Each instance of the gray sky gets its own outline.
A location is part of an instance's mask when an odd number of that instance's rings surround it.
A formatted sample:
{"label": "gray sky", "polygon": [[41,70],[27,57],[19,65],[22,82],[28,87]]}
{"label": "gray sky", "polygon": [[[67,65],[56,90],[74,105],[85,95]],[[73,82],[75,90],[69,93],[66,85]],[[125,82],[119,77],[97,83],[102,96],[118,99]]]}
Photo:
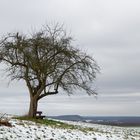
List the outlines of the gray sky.
{"label": "gray sky", "polygon": [[[74,44],[94,57],[101,68],[101,73],[98,77],[95,83],[95,88],[99,94],[97,99],[89,97],[86,95],[68,97],[60,95],[47,98],[42,101],[39,106],[42,110],[50,115],[66,114],[97,115],[140,115],[140,111],[137,109],[140,105],[140,54],[140,1],[138,0],[11,0],[13,1],[5,0],[0,0],[0,15],[1,19],[0,28],[0,35],[7,34],[5,33],[18,31],[25,32],[32,32],[32,30],[38,29],[46,23],[51,23],[55,22],[64,23],[66,29],[73,36],[75,40]],[[7,84],[9,80],[2,77],[0,79],[0,93],[3,100],[0,104],[0,111],[5,112],[26,113],[29,100],[28,94],[25,94],[27,90],[23,82],[15,82],[8,87]],[[1,65],[1,70],[5,66]]]}

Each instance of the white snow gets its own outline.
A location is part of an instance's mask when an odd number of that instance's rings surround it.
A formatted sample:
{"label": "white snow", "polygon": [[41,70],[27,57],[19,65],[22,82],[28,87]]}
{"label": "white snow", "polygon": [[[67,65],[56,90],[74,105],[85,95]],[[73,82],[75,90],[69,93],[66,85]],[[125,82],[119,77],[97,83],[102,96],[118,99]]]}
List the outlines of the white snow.
{"label": "white snow", "polygon": [[77,126],[78,126],[81,128],[92,128],[92,131],[88,131],[84,132],[80,130],[72,129],[53,128],[53,127],[35,123],[30,121],[24,121],[13,119],[11,119],[10,122],[12,125],[12,127],[0,126],[0,140],[140,140],[140,129],[135,128],[121,127],[110,126],[102,125],[91,124],[89,123],[77,122],[63,121],[63,122]]}

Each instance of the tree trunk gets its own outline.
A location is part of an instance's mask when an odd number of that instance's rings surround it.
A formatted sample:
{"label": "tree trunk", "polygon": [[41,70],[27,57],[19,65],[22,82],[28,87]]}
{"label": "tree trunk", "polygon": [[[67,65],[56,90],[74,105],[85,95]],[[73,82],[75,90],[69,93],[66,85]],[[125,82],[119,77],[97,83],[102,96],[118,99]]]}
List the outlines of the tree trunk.
{"label": "tree trunk", "polygon": [[38,105],[38,101],[35,97],[31,97],[30,95],[30,104],[28,116],[32,118],[35,118],[36,117],[36,113]]}

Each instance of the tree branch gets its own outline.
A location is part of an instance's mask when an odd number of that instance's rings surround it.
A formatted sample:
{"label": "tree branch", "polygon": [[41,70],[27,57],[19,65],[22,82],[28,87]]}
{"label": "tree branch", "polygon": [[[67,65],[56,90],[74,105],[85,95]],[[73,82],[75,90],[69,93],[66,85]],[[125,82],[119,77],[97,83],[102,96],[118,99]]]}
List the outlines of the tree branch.
{"label": "tree branch", "polygon": [[50,95],[54,95],[58,93],[58,91],[53,91],[55,92],[46,92],[48,93],[44,92],[46,93],[40,95],[38,98],[38,100],[39,100],[44,97]]}
{"label": "tree branch", "polygon": [[72,64],[67,68],[66,68],[62,74],[61,74],[56,87],[58,89],[60,82],[65,74],[66,74],[69,69],[75,65],[79,63],[83,63],[82,62],[86,57],[82,59],[80,60],[82,61],[78,61]]}

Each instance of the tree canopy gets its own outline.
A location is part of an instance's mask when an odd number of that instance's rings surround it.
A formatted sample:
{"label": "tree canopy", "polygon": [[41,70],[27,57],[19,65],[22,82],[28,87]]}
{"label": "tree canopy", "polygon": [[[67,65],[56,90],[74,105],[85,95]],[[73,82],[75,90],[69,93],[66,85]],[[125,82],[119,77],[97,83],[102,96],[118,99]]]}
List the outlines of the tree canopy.
{"label": "tree canopy", "polygon": [[52,28],[50,26],[46,26],[38,32],[36,32],[30,35],[26,35],[18,33],[13,33],[9,34],[2,39],[0,43],[0,61],[6,63],[7,67],[8,76],[10,76],[12,80],[25,80],[26,83],[29,90],[30,97],[33,97],[37,101],[45,96],[50,95],[57,94],[59,91],[59,89],[63,89],[65,91],[69,94],[75,93],[75,90],[80,89],[85,90],[89,94],[95,94],[92,83],[96,77],[96,73],[98,72],[99,68],[94,59],[90,56],[78,49],[72,46],[72,38],[66,34],[65,30],[60,26],[57,25]]}

